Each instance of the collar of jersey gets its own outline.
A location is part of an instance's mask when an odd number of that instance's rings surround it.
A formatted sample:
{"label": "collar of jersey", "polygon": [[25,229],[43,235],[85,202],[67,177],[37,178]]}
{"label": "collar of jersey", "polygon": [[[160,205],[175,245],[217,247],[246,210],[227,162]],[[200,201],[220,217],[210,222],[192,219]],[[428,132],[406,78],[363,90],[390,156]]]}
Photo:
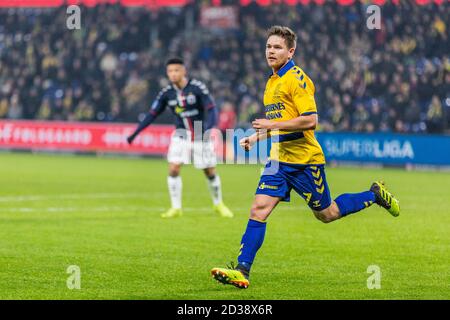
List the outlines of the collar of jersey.
{"label": "collar of jersey", "polygon": [[[293,60],[291,59],[281,68],[280,69],[277,73],[277,74],[280,78],[286,74],[291,68],[295,66],[295,64]],[[272,72],[271,77],[273,74]]]}
{"label": "collar of jersey", "polygon": [[190,83],[192,79],[191,78],[187,78],[188,81],[187,82],[185,87],[181,89],[178,88],[175,84],[171,84],[171,87],[177,91],[178,92],[182,92]]}

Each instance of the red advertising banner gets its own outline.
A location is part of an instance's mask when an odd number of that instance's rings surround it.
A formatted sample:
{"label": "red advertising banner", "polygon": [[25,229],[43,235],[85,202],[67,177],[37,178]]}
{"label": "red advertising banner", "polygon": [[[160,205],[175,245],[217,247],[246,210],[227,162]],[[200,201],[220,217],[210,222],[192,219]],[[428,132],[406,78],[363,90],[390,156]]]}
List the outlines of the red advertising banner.
{"label": "red advertising banner", "polygon": [[[113,4],[118,3],[124,6],[139,6],[151,8],[157,8],[171,6],[184,6],[193,0],[0,0],[0,7],[52,7],[75,4],[80,5],[82,4],[88,7],[91,7],[100,4],[108,3]],[[255,1],[258,5],[265,6],[274,4],[285,3],[289,5],[295,5],[297,4],[306,5],[310,3],[314,3],[320,5],[324,4],[325,0],[239,0],[239,5],[246,6]],[[382,5],[388,1],[386,0],[335,0],[340,5],[351,5],[358,1],[369,4],[373,3],[374,4]],[[435,3],[439,5],[449,1],[450,0],[414,0],[419,5],[425,5]],[[213,0],[212,4],[216,6],[222,4],[222,0]],[[391,0],[393,3],[398,4],[401,0]]]}
{"label": "red advertising banner", "polygon": [[200,22],[201,26],[208,28],[230,29],[239,27],[238,8],[233,6],[219,6],[215,7],[209,6],[211,7],[202,7],[200,14]]}
{"label": "red advertising banner", "polygon": [[95,6],[99,4],[114,4],[118,3],[124,6],[140,6],[156,8],[170,6],[184,6],[190,2],[190,0],[0,0],[0,7],[53,7],[65,5],[84,5],[88,7]]}
{"label": "red advertising banner", "polygon": [[16,121],[0,120],[0,149],[9,149],[46,150],[69,151],[131,153],[159,155],[166,155],[169,146],[171,135],[175,127],[168,125],[153,125],[144,130],[134,141],[132,146],[128,145],[126,138],[129,134],[133,132],[136,126],[131,124],[88,123],[74,122],[32,121]]}

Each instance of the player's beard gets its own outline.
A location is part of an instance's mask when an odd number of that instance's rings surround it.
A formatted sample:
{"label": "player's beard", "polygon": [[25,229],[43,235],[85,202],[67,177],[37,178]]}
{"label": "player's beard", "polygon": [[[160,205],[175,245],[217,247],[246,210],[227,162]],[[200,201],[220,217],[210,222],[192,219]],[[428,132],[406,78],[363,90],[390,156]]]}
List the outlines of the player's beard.
{"label": "player's beard", "polygon": [[288,59],[284,61],[277,58],[273,61],[268,60],[269,64],[269,65],[272,69],[277,71],[281,69],[289,60],[290,59]]}
{"label": "player's beard", "polygon": [[278,63],[277,64],[278,60],[278,59],[275,58],[275,60],[271,60],[268,58],[267,57],[267,62],[270,68],[271,67],[273,69],[275,69],[277,67]]}

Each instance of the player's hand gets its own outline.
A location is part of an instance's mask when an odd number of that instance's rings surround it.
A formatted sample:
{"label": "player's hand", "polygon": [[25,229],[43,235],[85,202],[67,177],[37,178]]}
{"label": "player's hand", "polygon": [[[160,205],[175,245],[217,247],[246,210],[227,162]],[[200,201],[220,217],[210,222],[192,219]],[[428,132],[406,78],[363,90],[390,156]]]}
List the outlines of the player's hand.
{"label": "player's hand", "polygon": [[129,136],[128,135],[127,140],[128,144],[132,145],[130,144],[132,144],[134,139],[135,139],[136,135],[133,134]]}
{"label": "player's hand", "polygon": [[245,137],[240,140],[239,143],[242,148],[246,151],[249,151],[252,147],[255,144],[256,140],[253,135],[248,137]]}
{"label": "player's hand", "polygon": [[274,123],[276,122],[266,119],[255,119],[252,123],[253,128],[256,129],[264,129],[269,130],[273,129]]}

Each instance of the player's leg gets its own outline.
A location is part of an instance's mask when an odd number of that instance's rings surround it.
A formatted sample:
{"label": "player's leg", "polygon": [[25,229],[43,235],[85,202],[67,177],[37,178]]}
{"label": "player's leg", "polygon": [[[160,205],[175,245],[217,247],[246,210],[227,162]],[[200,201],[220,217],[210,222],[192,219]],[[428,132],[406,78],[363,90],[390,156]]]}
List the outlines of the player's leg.
{"label": "player's leg", "polygon": [[332,201],[329,207],[326,208],[320,211],[312,210],[316,218],[324,223],[328,223],[336,220],[341,218],[342,216],[338,207],[335,201]]}
{"label": "player's leg", "polygon": [[264,240],[266,228],[266,221],[270,214],[280,201],[282,197],[275,197],[263,194],[256,194],[250,211],[250,215],[246,230],[242,238],[238,260],[238,267],[236,268],[243,270],[248,275],[257,252],[261,246]]}
{"label": "player's leg", "polygon": [[[299,171],[298,176],[290,182],[297,193],[298,193],[305,199],[317,218],[324,223],[328,223],[357,212],[369,207],[374,203],[379,204],[387,209],[394,216],[398,215],[399,211],[398,201],[391,195],[381,183],[375,182],[369,190],[358,193],[348,193],[340,195],[332,202],[329,189],[327,182],[324,165],[312,165],[305,167],[304,171]],[[386,205],[393,204],[388,208]]]}
{"label": "player's leg", "polygon": [[167,179],[168,187],[171,203],[171,208],[166,212],[161,215],[161,217],[166,218],[178,217],[182,215],[182,180],[180,174],[181,167],[182,165],[178,163],[169,163],[169,174]]}
{"label": "player's leg", "polygon": [[[276,206],[281,201],[290,201],[290,188],[287,182],[285,173],[282,166],[273,166],[270,161],[266,166],[265,170],[260,179],[254,200],[251,208],[249,220],[244,234],[241,241],[240,252],[238,258],[238,267],[232,266],[228,268],[215,268],[211,270],[212,276],[217,280],[225,284],[231,284],[240,288],[247,288],[249,284],[249,273],[255,257],[264,240],[266,229],[266,220]],[[278,168],[274,171],[274,167]]]}
{"label": "player's leg", "polygon": [[208,187],[213,201],[214,209],[217,213],[223,217],[231,218],[234,216],[230,209],[223,203],[222,196],[221,180],[217,172],[215,167],[211,167],[203,169],[203,170],[207,179]]}
{"label": "player's leg", "polygon": [[195,168],[203,170],[207,179],[208,187],[213,201],[214,211],[223,217],[232,218],[233,214],[229,208],[223,203],[222,196],[221,180],[219,176],[216,171],[217,160],[214,148],[213,142],[208,140],[209,141],[193,141],[193,161]]}
{"label": "player's leg", "polygon": [[334,221],[345,216],[359,212],[364,209],[369,207],[376,202],[376,195],[371,191],[369,190],[358,193],[349,193],[343,194],[339,196],[332,202],[330,206],[320,211],[313,210],[316,217],[322,222],[327,223]]}
{"label": "player's leg", "polygon": [[312,210],[318,219],[325,223],[331,222],[340,218],[360,211],[371,206],[374,202],[386,209],[394,217],[398,216],[400,212],[399,202],[386,188],[382,182],[374,182],[369,190],[358,193],[348,193],[340,195],[332,202],[330,206],[323,210],[320,211]]}
{"label": "player's leg", "polygon": [[308,203],[316,216],[321,222],[328,223],[334,221],[348,215],[356,213],[364,209],[370,207],[374,202],[388,210],[394,216],[398,216],[400,210],[399,209],[398,201],[390,194],[382,183],[378,182],[373,183],[370,189],[359,193],[348,193],[340,195],[332,202],[326,178],[324,166],[310,166],[305,170],[305,174],[309,182],[309,194],[311,199]]}
{"label": "player's leg", "polygon": [[221,182],[220,178],[217,174],[215,167],[210,167],[212,168],[207,168],[203,169],[205,175],[207,179],[208,184],[208,188],[210,192],[212,199],[214,205],[217,205],[222,202],[222,197]]}
{"label": "player's leg", "polygon": [[[306,170],[307,174],[312,178],[312,198],[315,200],[319,200],[320,206],[315,206],[313,201],[311,208],[317,219],[325,223],[329,223],[347,215],[358,212],[372,205],[375,201],[375,195],[371,190],[358,193],[340,195],[332,202],[326,178],[325,170],[324,166],[318,166],[316,170],[312,170],[316,167],[313,167]],[[317,184],[322,181],[322,185]]]}
{"label": "player's leg", "polygon": [[167,179],[168,187],[171,203],[171,207],[168,211],[161,215],[164,218],[168,218],[177,217],[182,215],[182,180],[180,174],[181,166],[185,163],[189,163],[189,145],[186,139],[173,135],[170,142],[167,158],[169,163],[169,174]]}
{"label": "player's leg", "polygon": [[300,196],[304,198],[306,202],[318,219],[324,222],[330,222],[340,218],[339,211],[332,202],[326,178],[324,167],[323,165],[310,165],[308,166],[300,166],[296,169],[292,168],[289,175],[289,183],[292,187]]}
{"label": "player's leg", "polygon": [[[336,202],[332,201],[326,177],[324,165],[309,165],[292,172],[289,176],[289,182],[297,193],[303,197],[315,215],[317,219],[325,223],[328,223],[337,220],[343,216]],[[370,194],[364,194],[359,196],[369,203],[372,199]],[[358,198],[356,194],[353,198]],[[347,195],[343,198],[347,199]]]}
{"label": "player's leg", "polygon": [[346,216],[360,211],[371,206],[374,202],[387,210],[392,216],[396,217],[399,215],[400,211],[399,201],[389,192],[383,183],[377,181],[372,184],[370,190],[359,193],[349,193],[343,194],[337,197],[334,202],[335,202],[341,216]]}
{"label": "player's leg", "polygon": [[254,200],[251,208],[250,217],[244,234],[242,238],[241,243],[237,266],[232,265],[227,268],[213,268],[211,271],[212,276],[218,281],[224,284],[230,284],[240,288],[247,288],[249,285],[249,276],[250,270],[257,252],[263,243],[266,230],[266,220],[270,214],[279,202],[281,198],[261,194],[257,194]]}

